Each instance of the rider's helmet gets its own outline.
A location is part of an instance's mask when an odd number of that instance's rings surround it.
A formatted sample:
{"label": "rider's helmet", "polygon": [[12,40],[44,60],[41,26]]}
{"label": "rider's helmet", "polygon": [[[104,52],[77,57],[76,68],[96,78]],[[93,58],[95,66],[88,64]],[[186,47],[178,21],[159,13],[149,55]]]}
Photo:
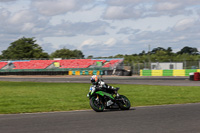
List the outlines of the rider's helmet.
{"label": "rider's helmet", "polygon": [[99,80],[97,76],[95,75],[94,74],[91,78],[91,82],[93,85],[97,85]]}

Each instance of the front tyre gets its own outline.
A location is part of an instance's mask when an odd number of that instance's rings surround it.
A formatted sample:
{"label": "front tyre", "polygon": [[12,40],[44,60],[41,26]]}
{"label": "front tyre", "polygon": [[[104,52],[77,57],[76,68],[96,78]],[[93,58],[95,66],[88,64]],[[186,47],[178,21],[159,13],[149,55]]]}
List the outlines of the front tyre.
{"label": "front tyre", "polygon": [[121,110],[129,110],[131,106],[131,104],[129,100],[126,96],[121,95],[119,99],[120,99],[120,100],[119,104],[118,104]]}
{"label": "front tyre", "polygon": [[105,107],[103,101],[99,98],[95,97],[97,96],[92,96],[94,97],[91,97],[90,101],[90,105],[93,110],[97,112],[102,112],[103,111]]}

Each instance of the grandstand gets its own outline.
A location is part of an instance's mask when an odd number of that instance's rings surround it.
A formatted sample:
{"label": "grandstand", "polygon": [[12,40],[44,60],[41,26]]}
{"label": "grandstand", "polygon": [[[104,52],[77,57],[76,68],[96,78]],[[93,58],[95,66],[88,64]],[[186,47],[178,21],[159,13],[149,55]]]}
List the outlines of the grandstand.
{"label": "grandstand", "polygon": [[99,60],[85,59],[76,59],[72,60],[73,59],[69,60],[62,60],[54,61],[60,63],[60,67],[61,66],[60,68],[88,68],[91,66],[95,66],[97,63],[98,62],[106,63],[105,62],[107,61],[105,60]]}
{"label": "grandstand", "polygon": [[50,74],[54,73],[58,74],[59,71],[61,75],[62,74],[67,74],[71,73],[75,75],[77,73],[75,72],[68,72],[71,71],[79,71],[78,74],[82,74],[82,72],[88,74],[94,74],[88,71],[95,71],[93,72],[100,71],[101,73],[105,73],[106,70],[106,74],[113,74],[113,71],[115,71],[120,68],[120,69],[124,69],[122,68],[123,64],[123,59],[121,58],[117,58],[119,59],[65,59],[45,60],[26,60],[8,61],[0,62],[0,75],[5,75],[5,73],[10,75],[11,74],[23,74],[29,72],[30,75],[30,72],[34,73],[34,75],[37,75],[37,73],[42,74],[46,73],[47,74],[52,73]]}
{"label": "grandstand", "polygon": [[5,62],[0,62],[0,69],[1,69],[7,65],[9,63]]}
{"label": "grandstand", "polygon": [[[95,67],[113,68],[117,66],[117,65],[123,61],[122,59],[116,59],[110,60],[102,59],[98,60],[94,59],[67,59],[65,60],[38,60],[20,61],[12,61],[13,67],[13,69],[45,69],[52,68],[53,65],[54,66],[58,68],[88,68],[92,66]],[[2,63],[2,67],[7,65],[9,63],[3,62]],[[100,65],[99,66],[99,61],[102,64]],[[57,64],[58,64],[58,66],[54,65]],[[51,67],[49,67],[50,65]]]}

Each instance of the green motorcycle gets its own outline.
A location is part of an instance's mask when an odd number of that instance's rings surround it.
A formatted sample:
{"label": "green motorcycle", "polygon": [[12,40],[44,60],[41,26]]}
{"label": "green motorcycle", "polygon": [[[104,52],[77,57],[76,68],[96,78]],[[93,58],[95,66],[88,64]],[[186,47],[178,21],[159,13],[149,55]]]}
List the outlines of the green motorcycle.
{"label": "green motorcycle", "polygon": [[129,110],[131,106],[131,104],[129,100],[126,96],[120,95],[118,93],[119,88],[117,88],[114,91],[105,89],[100,89],[94,86],[91,86],[87,95],[87,96],[90,100],[90,105],[93,110],[97,112],[101,112],[105,110],[103,109],[114,109],[118,108],[122,110]]}

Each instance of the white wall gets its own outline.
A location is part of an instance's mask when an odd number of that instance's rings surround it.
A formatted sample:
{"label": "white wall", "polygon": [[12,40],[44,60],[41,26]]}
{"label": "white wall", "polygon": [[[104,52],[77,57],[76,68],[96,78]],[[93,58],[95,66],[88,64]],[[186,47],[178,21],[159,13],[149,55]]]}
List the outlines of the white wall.
{"label": "white wall", "polygon": [[181,62],[170,62],[172,63],[168,62],[164,62],[160,63],[158,62],[154,62],[156,63],[151,63],[151,68],[152,70],[156,70],[171,69],[183,69],[183,63]]}

